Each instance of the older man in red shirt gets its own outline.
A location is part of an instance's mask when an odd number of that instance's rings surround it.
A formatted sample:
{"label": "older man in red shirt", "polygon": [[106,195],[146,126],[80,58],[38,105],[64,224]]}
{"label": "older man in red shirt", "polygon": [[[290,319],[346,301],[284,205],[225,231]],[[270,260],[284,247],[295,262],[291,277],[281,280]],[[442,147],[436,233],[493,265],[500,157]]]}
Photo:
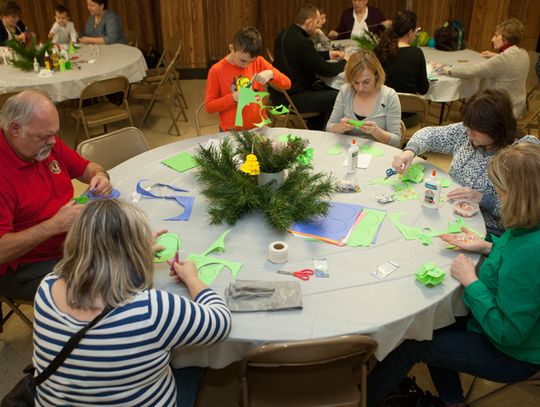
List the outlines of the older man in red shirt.
{"label": "older man in red shirt", "polygon": [[0,294],[13,299],[32,300],[42,278],[51,271],[62,254],[62,247],[65,235],[83,207],[72,200],[74,192],[71,179],[76,178],[85,183],[97,194],[108,195],[113,190],[107,172],[99,165],[83,158],[64,144],[56,135],[59,129],[59,117],[56,107],[46,94],[37,90],[26,90],[8,99],[0,113]]}

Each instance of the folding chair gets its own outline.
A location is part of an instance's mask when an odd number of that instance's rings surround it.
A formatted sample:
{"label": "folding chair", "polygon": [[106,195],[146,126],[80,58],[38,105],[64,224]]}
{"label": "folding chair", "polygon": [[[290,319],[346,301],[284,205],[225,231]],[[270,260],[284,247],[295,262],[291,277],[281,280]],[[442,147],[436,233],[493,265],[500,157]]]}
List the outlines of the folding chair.
{"label": "folding chair", "polygon": [[428,104],[426,100],[421,96],[416,94],[408,93],[401,93],[397,92],[401,107],[401,113],[416,113],[420,114],[421,119],[419,124],[409,128],[405,138],[407,140],[419,129],[425,126],[427,118],[428,108]]}
{"label": "folding chair", "polygon": [[[151,68],[146,71],[146,76],[143,82],[150,83],[158,82],[162,79],[167,67],[178,51],[179,53],[181,49],[181,43],[179,39],[175,37],[172,37],[165,41],[164,50],[155,68]],[[173,73],[174,75],[174,83],[176,86],[178,95],[183,105],[184,109],[188,109],[188,107],[180,81],[180,76],[178,70],[174,69]]]}
{"label": "folding chair", "polygon": [[[531,377],[523,381],[519,382],[512,383],[508,383],[475,399],[471,399],[473,393],[477,386],[479,380],[483,380],[475,376],[470,386],[466,396],[466,401],[468,405],[472,407],[481,401],[484,402],[488,400],[491,400],[497,396],[504,391],[516,386],[521,385],[525,385],[532,386],[540,388],[540,371]],[[481,405],[489,405],[484,403]]]}
{"label": "folding chair", "polygon": [[[308,129],[305,119],[319,116],[321,112],[305,112],[301,113],[296,107],[293,102],[286,90],[276,87],[269,83],[268,86],[278,92],[282,94],[282,95],[286,101],[289,112],[284,115],[278,116],[274,118],[274,124],[279,120],[283,119],[284,121],[283,127],[287,127],[290,121],[294,123],[295,119],[300,126],[300,128]],[[293,115],[291,118],[291,114]]]}
{"label": "folding chair", "polygon": [[[197,108],[195,113],[195,117],[196,131],[197,137],[201,136],[202,132],[201,129],[204,127],[215,126],[219,128],[219,122],[207,123],[205,123],[203,127],[201,124],[201,112],[203,115],[206,113],[206,116],[210,116],[204,111],[205,103],[206,102],[202,102]],[[216,131],[212,131],[213,134]]]}
{"label": "folding chair", "polygon": [[143,134],[139,129],[132,127],[127,127],[81,142],[77,147],[77,152],[84,157],[91,161],[99,163],[104,168],[108,170],[129,159],[150,149]]}
{"label": "folding chair", "polygon": [[[366,406],[367,362],[378,345],[374,340],[366,336],[350,335],[323,339],[262,345],[250,350],[241,361],[241,377],[242,403],[243,407],[270,406],[290,407],[313,406]],[[355,376],[355,367],[360,367],[360,381]]]}
{"label": "folding chair", "polygon": [[406,142],[406,133],[407,129],[403,121],[401,119],[400,124],[400,133],[401,137],[400,144],[400,148],[402,148],[405,146]]}
{"label": "folding chair", "polygon": [[[169,63],[164,73],[157,82],[145,82],[133,85],[129,96],[134,99],[145,100],[149,100],[149,103],[139,124],[139,128],[144,123],[153,108],[156,101],[162,101],[165,105],[168,112],[172,120],[172,123],[168,130],[169,133],[174,125],[177,135],[181,137],[181,133],[177,124],[178,118],[182,115],[185,122],[187,122],[187,117],[180,96],[177,91],[177,87],[174,83],[174,77],[175,65],[180,53],[180,46],[173,58]],[[174,115],[173,106],[177,106],[179,110],[178,114]]]}
{"label": "folding chair", "polygon": [[266,48],[266,52],[268,59],[269,62],[273,64],[274,62],[274,56],[272,52],[271,52],[269,48]]}
{"label": "folding chair", "polygon": [[[77,110],[73,111],[72,115],[77,121],[77,134],[76,145],[79,140],[80,125],[82,121],[86,139],[90,138],[89,128],[104,126],[104,132],[107,132],[107,125],[127,119],[132,126],[133,124],[127,98],[129,87],[129,80],[124,76],[117,76],[98,80],[90,83],[83,90],[80,97]],[[111,95],[119,93],[123,96],[120,106],[111,102],[104,96]],[[99,102],[94,102],[95,98]]]}
{"label": "folding chair", "polygon": [[[4,296],[0,296],[0,332],[3,332],[3,326],[12,315],[15,314],[32,330],[33,328],[33,323],[19,308],[20,305],[29,305],[33,306],[33,301],[15,300],[11,299]],[[5,303],[10,309],[6,315],[3,315],[2,307],[2,303]]]}

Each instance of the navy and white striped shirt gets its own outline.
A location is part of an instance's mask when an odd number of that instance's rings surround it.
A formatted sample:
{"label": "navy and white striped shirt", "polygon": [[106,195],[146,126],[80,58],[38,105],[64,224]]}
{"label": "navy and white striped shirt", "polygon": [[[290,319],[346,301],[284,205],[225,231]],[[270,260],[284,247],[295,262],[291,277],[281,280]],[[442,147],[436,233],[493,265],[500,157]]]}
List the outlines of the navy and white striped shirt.
{"label": "navy and white striped shirt", "polygon": [[[180,346],[209,344],[225,339],[229,333],[231,325],[231,315],[223,300],[212,289],[204,289],[193,301],[164,291],[152,289],[137,294],[125,304],[116,308],[90,329],[59,369],[37,388],[36,406],[81,406],[96,405],[151,406],[176,406],[176,387],[169,364],[171,350]],[[88,323],[79,321],[59,310],[52,298],[51,287],[58,277],[52,273],[43,280],[36,294],[34,320],[34,348],[33,361],[38,374],[51,362],[71,336]]]}

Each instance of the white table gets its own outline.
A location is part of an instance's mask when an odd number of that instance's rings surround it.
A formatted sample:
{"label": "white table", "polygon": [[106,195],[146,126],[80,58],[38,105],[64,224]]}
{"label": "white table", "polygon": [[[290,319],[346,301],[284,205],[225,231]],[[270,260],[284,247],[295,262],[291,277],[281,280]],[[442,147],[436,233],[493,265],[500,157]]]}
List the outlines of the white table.
{"label": "white table", "polygon": [[[85,86],[91,82],[101,78],[119,75],[125,75],[130,82],[137,82],[143,79],[146,75],[147,66],[143,54],[138,48],[121,44],[113,44],[109,45],[82,45],[75,55],[79,57],[75,62],[81,69],[54,73],[49,77],[39,77],[36,73],[23,71],[11,65],[0,65],[0,93],[17,92],[31,87],[38,88],[44,91],[56,102],[72,99],[78,99]],[[93,64],[88,62],[94,60]]]}
{"label": "white table", "polygon": [[[225,342],[208,347],[180,349],[173,353],[173,363],[176,367],[194,365],[220,368],[241,359],[247,350],[262,343],[289,340],[301,340],[356,333],[370,335],[379,343],[375,356],[381,360],[405,338],[431,339],[433,329],[452,324],[455,315],[463,315],[467,312],[460,300],[461,292],[459,283],[448,275],[442,285],[428,288],[415,281],[414,274],[423,263],[433,261],[447,271],[457,253],[449,250],[436,238],[432,246],[424,246],[418,241],[406,241],[388,218],[384,221],[375,245],[368,248],[341,247],[307,240],[271,230],[267,227],[261,214],[252,213],[234,226],[227,237],[224,258],[245,263],[237,278],[260,280],[297,280],[293,277],[276,274],[277,269],[295,270],[312,266],[312,257],[323,256],[328,259],[330,278],[300,281],[303,297],[303,310],[248,313],[234,313],[231,335]],[[225,225],[209,226],[204,197],[199,194],[194,170],[180,174],[161,164],[161,160],[185,150],[193,152],[198,143],[206,143],[208,136],[174,143],[149,151],[118,166],[110,171],[114,186],[129,200],[138,179],[149,179],[151,183],[162,182],[185,188],[196,198],[191,218],[188,222],[166,222],[161,219],[180,214],[179,205],[167,200],[142,200],[137,204],[147,212],[155,230],[163,228],[179,234],[183,243],[183,256],[200,253],[231,226]],[[456,219],[448,202],[437,210],[422,208],[419,200],[392,203],[385,206],[378,204],[372,196],[378,192],[390,192],[389,187],[368,185],[367,180],[383,178],[397,149],[377,143],[385,152],[384,157],[374,157],[368,169],[357,171],[363,192],[356,194],[337,194],[333,201],[360,204],[393,212],[407,211],[402,223],[415,227],[430,227],[446,229],[448,222]],[[268,129],[271,135],[294,134],[308,139],[315,150],[313,162],[316,171],[331,170],[336,177],[342,177],[347,170],[342,165],[347,153],[335,156],[327,154],[327,149],[339,142],[346,150],[351,137],[316,131],[281,129]],[[267,246],[276,239],[286,241],[290,248],[288,264],[279,266],[267,261]],[[157,264],[155,274],[155,287],[187,295],[185,288],[170,281],[167,265]],[[376,266],[388,260],[396,261],[401,267],[384,280],[378,280],[370,274]],[[232,280],[230,273],[223,271],[211,286],[221,295]],[[470,219],[469,224],[480,231],[485,231],[482,218],[478,215]],[[427,171],[434,167],[426,162]]]}

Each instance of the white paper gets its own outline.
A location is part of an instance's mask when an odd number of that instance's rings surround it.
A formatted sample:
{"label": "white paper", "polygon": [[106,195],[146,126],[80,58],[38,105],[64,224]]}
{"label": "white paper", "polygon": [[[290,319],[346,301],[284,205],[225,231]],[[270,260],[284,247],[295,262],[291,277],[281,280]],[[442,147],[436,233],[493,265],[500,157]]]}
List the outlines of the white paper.
{"label": "white paper", "polygon": [[[359,153],[358,155],[358,159],[357,168],[362,169],[366,169],[369,167],[371,160],[373,156],[369,154],[365,154]],[[348,160],[347,157],[342,165],[344,166],[348,166]]]}

